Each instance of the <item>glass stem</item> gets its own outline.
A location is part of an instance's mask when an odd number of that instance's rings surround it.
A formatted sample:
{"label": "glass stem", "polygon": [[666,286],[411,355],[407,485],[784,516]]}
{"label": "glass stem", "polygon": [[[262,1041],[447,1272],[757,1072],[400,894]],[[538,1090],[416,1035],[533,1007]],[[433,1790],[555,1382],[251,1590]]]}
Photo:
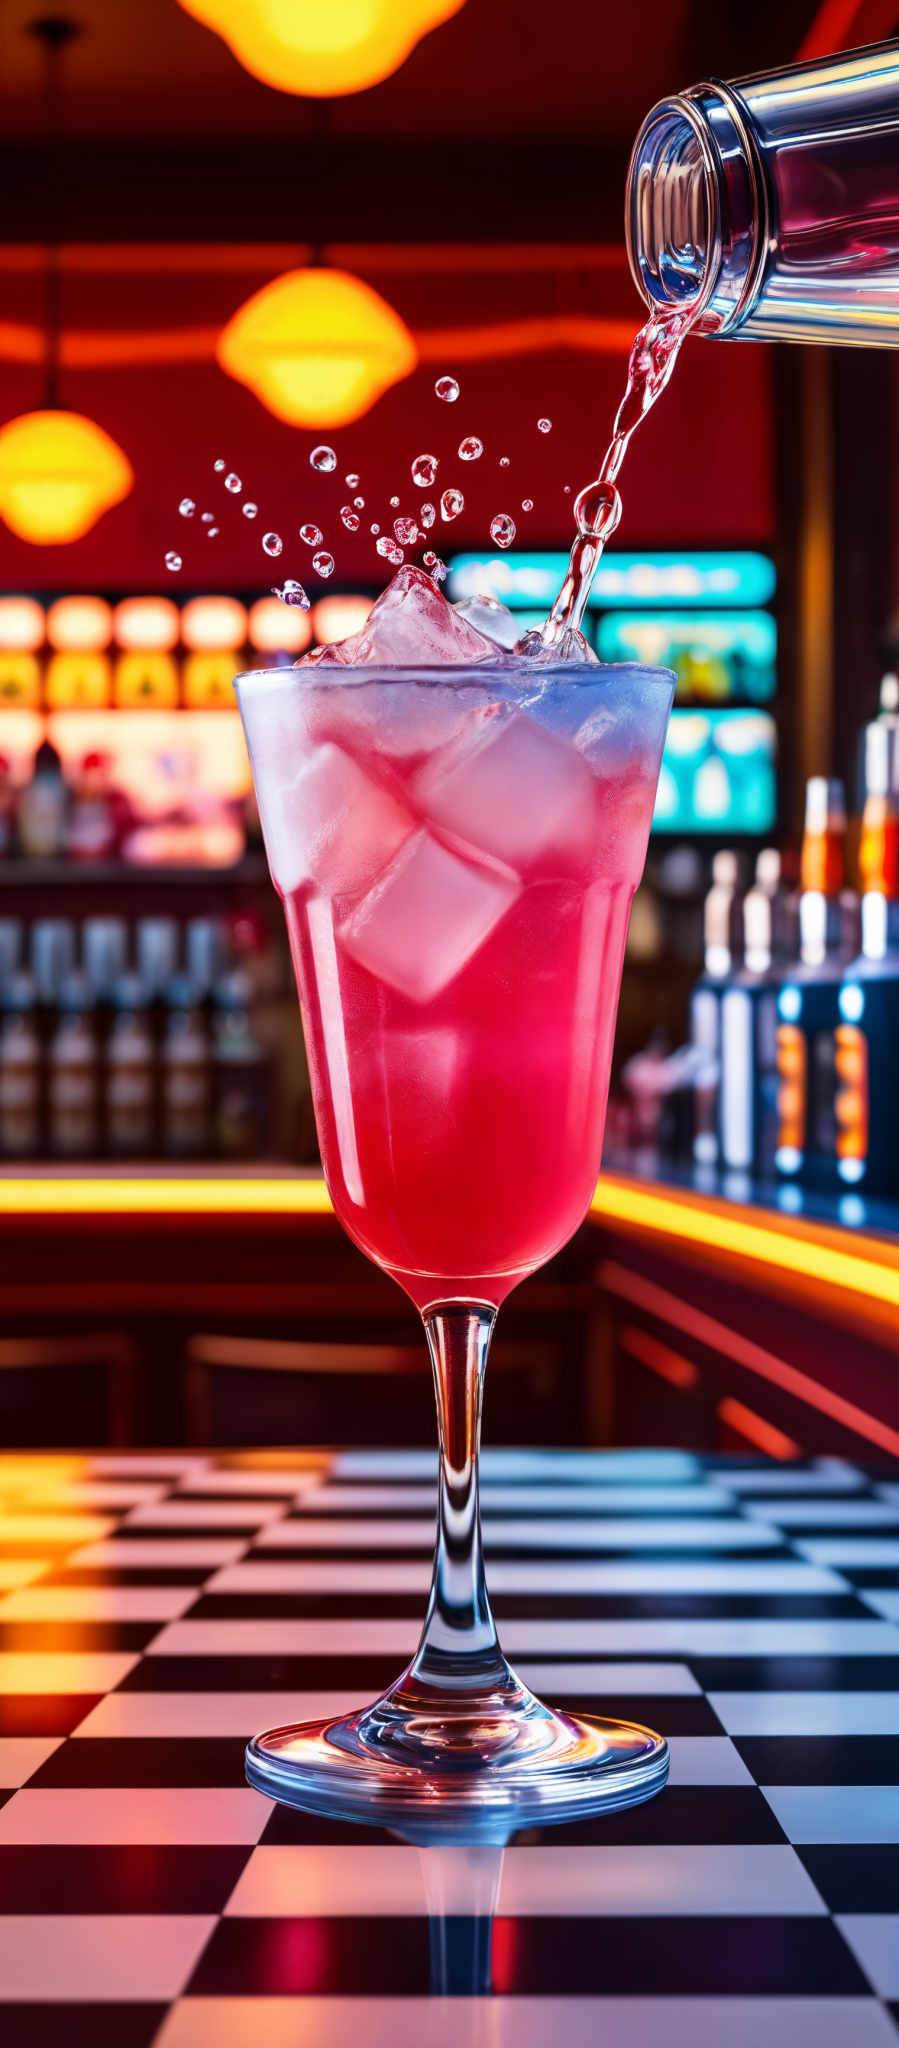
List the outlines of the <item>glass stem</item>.
{"label": "glass stem", "polygon": [[430,1311],[423,1318],[433,1368],[439,1432],[439,1488],[437,1542],[429,1604],[420,1645],[405,1681],[443,1693],[478,1696],[515,1683],[501,1653],[486,1587],[479,1512],[478,1459],[484,1372],[496,1311],[484,1305],[460,1303]]}

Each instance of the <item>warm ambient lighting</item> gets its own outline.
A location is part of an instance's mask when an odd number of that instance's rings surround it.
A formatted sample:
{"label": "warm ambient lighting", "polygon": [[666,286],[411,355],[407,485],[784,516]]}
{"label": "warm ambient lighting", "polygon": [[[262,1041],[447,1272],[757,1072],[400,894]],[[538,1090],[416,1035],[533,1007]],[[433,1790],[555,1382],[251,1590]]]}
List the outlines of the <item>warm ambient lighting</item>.
{"label": "warm ambient lighting", "polygon": [[179,608],[169,599],[149,596],[125,599],[116,606],[114,617],[115,640],[119,647],[129,650],[168,652],[176,646],[180,637],[181,619]]}
{"label": "warm ambient lighting", "polygon": [[104,513],[126,496],[134,483],[132,467],[120,448],[102,428],[81,414],[52,409],[18,416],[0,428],[0,515],[17,536],[36,545],[68,544],[82,537]]}
{"label": "warm ambient lighting", "polygon": [[243,305],[220,334],[216,355],[222,369],[250,388],[271,413],[293,425],[314,429],[340,427],[362,416],[387,389],[415,369],[418,358],[416,345],[400,317],[375,290],[347,272],[323,267],[291,271],[261,289]]}
{"label": "warm ambient lighting", "polygon": [[49,608],[46,618],[46,635],[51,646],[58,651],[71,652],[100,652],[108,646],[112,636],[112,607],[100,597],[85,595],[60,598]]}
{"label": "warm ambient lighting", "polygon": [[357,596],[336,596],[322,599],[312,608],[311,617],[318,643],[326,646],[355,634],[361,630],[371,610],[373,600]]}
{"label": "warm ambient lighting", "polygon": [[260,598],[250,609],[248,624],[250,644],[256,651],[266,653],[297,653],[306,648],[312,637],[312,627],[309,614],[298,607],[290,607],[274,597]]}
{"label": "warm ambient lighting", "polygon": [[194,651],[215,651],[234,650],[244,645],[247,634],[247,609],[233,597],[223,595],[196,598],[188,602],[181,612],[180,626],[183,645]]}
{"label": "warm ambient lighting", "polygon": [[0,647],[7,651],[32,652],[42,646],[45,635],[45,616],[43,607],[35,600],[27,597],[0,597]]}
{"label": "warm ambient lighting", "polygon": [[179,0],[185,11],[222,36],[240,63],[264,83],[283,91],[314,97],[335,97],[358,92],[378,83],[399,68],[422,37],[458,11],[464,0],[325,0],[230,0]]}

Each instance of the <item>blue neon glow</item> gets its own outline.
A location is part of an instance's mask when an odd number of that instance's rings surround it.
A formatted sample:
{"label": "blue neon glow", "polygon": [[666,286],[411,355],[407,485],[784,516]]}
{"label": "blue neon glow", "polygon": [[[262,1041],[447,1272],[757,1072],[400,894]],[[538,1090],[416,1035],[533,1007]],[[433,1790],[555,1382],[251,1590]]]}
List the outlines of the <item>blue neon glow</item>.
{"label": "blue neon glow", "polygon": [[659,779],[653,829],[667,832],[748,834],[763,835],[773,827],[776,809],[775,751],[776,729],[768,713],[749,709],[711,710],[675,709],[671,716]]}
{"label": "blue neon glow", "polygon": [[777,625],[769,612],[736,610],[695,612],[608,612],[597,621],[594,644],[602,661],[637,662],[673,668],[678,678],[676,702],[713,704],[734,701],[768,702],[776,693]]}
{"label": "blue neon glow", "polygon": [[[775,564],[768,556],[749,550],[720,552],[698,551],[607,552],[600,563],[589,598],[590,608],[681,606],[755,606],[768,604],[776,588]],[[484,593],[497,597],[513,610],[541,607],[550,608],[567,569],[567,555],[561,552],[520,553],[513,550],[506,554],[461,554],[450,562],[446,589],[451,600]]]}
{"label": "blue neon glow", "polygon": [[856,1024],[862,1019],[865,1007],[865,995],[862,986],[856,982],[847,982],[840,990],[838,1000],[841,1015],[847,1023]]}
{"label": "blue neon glow", "polygon": [[785,984],[778,994],[778,1008],[780,1016],[787,1022],[796,1022],[801,1014],[802,1001],[800,989],[792,984]]}

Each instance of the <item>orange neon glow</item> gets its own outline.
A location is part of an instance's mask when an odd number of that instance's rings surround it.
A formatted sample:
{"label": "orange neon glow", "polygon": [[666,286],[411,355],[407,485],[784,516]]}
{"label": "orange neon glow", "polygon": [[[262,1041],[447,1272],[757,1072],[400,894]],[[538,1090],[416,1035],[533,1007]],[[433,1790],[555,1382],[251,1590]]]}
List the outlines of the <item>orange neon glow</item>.
{"label": "orange neon glow", "polygon": [[17,536],[36,545],[68,544],[78,539],[130,492],[134,479],[130,463],[112,438],[96,423],[82,415],[60,410],[47,410],[21,415],[0,427],[0,515]]}
{"label": "orange neon glow", "polygon": [[108,646],[112,636],[113,615],[111,606],[98,596],[85,595],[64,597],[50,607],[46,616],[46,636],[51,646],[60,651],[100,652]]}
{"label": "orange neon glow", "polygon": [[620,1347],[662,1378],[682,1391],[688,1391],[698,1384],[701,1376],[696,1365],[673,1350],[650,1333],[633,1326],[628,1326],[619,1333]]}
{"label": "orange neon glow", "polygon": [[312,609],[311,618],[318,643],[325,646],[361,631],[372,607],[372,600],[362,597],[347,596],[341,597],[322,598]]}
{"label": "orange neon glow", "polygon": [[734,1397],[725,1397],[717,1405],[717,1415],[721,1422],[768,1455],[779,1461],[788,1461],[802,1456],[801,1446],[779,1429]]}
{"label": "orange neon glow", "polygon": [[235,664],[233,652],[198,651],[187,656],[182,665],[182,681],[185,705],[193,710],[221,706],[234,707],[233,677]]}
{"label": "orange neon glow", "polygon": [[136,709],[142,706],[160,709],[174,708],[178,704],[179,688],[177,665],[171,655],[156,651],[131,651],[120,654],[115,665],[113,683],[114,702],[124,709]]}
{"label": "orange neon glow", "polygon": [[[420,362],[488,360],[558,350],[627,356],[633,340],[633,322],[625,318],[556,314],[499,322],[408,331]],[[211,362],[216,359],[221,330],[212,326],[183,326],[164,329],[72,332],[62,340],[61,359],[65,367],[93,370]],[[40,328],[32,329],[33,347],[26,359],[20,345],[11,346],[9,324],[0,322],[0,361],[42,360],[44,344]],[[445,266],[451,271],[463,267],[458,256]],[[499,269],[520,269],[526,266],[499,262]]]}
{"label": "orange neon glow", "polygon": [[66,651],[55,654],[48,665],[45,683],[47,708],[53,710],[77,706],[99,709],[109,704],[112,672],[109,657],[103,653]]}
{"label": "orange neon glow", "polygon": [[8,753],[7,736],[8,706],[38,706],[40,699],[40,687],[41,671],[39,662],[33,653],[14,652],[0,653],[0,703],[4,708],[4,741],[2,751]]}
{"label": "orange neon glow", "polygon": [[293,425],[314,429],[345,425],[368,411],[382,393],[413,371],[419,358],[413,338],[395,310],[370,286],[348,273],[323,267],[291,271],[261,289],[237,311],[219,337],[217,361],[227,373],[250,388],[269,412]]}
{"label": "orange neon glow", "polygon": [[159,596],[127,598],[116,606],[114,616],[114,632],[117,645],[126,650],[168,652],[177,645],[180,635],[181,624],[179,608],[170,600]]}
{"label": "orange neon glow", "polygon": [[312,626],[309,614],[297,606],[287,606],[274,597],[261,598],[250,608],[248,622],[249,639],[253,648],[262,653],[295,653],[303,651],[311,642]]}
{"label": "orange neon glow", "polygon": [[45,635],[45,614],[42,606],[32,598],[11,596],[0,598],[0,649],[12,651],[32,652],[42,646]]}
{"label": "orange neon glow", "polygon": [[223,38],[238,61],[255,77],[280,91],[315,97],[338,97],[362,91],[380,82],[400,67],[423,36],[456,13],[464,0],[329,0],[325,7],[316,0],[179,0],[184,10]]}
{"label": "orange neon glow", "polygon": [[244,645],[247,635],[247,609],[233,597],[216,595],[194,598],[182,609],[180,622],[182,639],[185,646],[195,651],[232,651]]}

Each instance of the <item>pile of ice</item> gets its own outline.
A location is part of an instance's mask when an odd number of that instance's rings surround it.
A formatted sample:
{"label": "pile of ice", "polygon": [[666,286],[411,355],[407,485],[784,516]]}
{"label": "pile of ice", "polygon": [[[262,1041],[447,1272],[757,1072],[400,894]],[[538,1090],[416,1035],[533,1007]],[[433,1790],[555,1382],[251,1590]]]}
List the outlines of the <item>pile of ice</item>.
{"label": "pile of ice", "polygon": [[[483,594],[450,604],[429,574],[410,564],[400,569],[374,604],[360,632],[299,658],[298,667],[311,663],[410,668],[508,663],[517,651],[531,660],[542,652],[538,634],[531,632],[522,643],[519,622],[497,598]],[[579,633],[567,637],[562,660],[592,662],[597,659]]]}

